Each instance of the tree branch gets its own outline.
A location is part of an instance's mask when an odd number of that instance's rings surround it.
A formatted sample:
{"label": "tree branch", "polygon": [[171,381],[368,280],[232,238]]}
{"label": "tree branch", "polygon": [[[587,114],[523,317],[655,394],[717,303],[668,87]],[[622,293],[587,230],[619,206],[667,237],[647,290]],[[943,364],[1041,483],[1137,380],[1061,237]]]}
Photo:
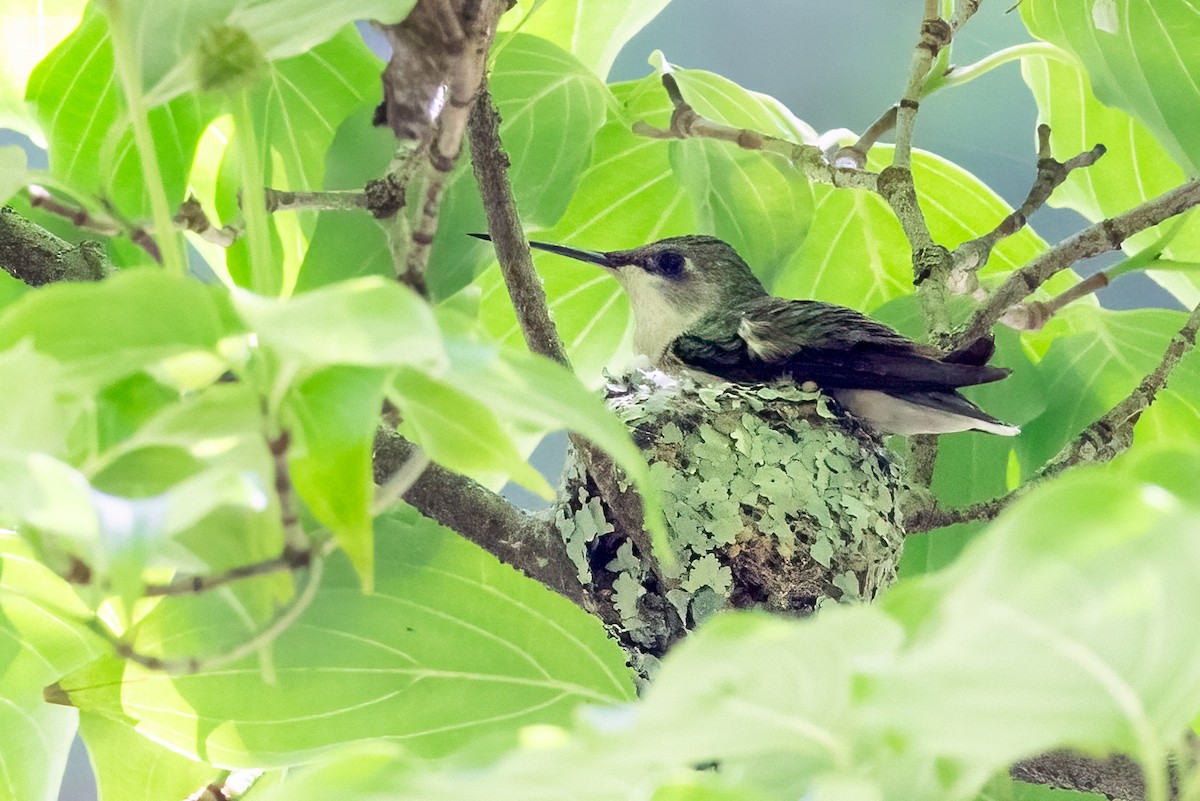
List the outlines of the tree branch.
{"label": "tree branch", "polygon": [[[586,609],[586,600],[576,567],[567,553],[565,545],[548,519],[521,511],[499,496],[467,478],[432,463],[404,495],[404,499],[424,515],[453,530],[506,563]],[[375,482],[382,485],[409,460],[416,447],[394,431],[382,428],[377,432],[373,457]]]}
{"label": "tree branch", "polygon": [[490,236],[496,251],[503,277],[527,345],[531,352],[546,356],[569,368],[569,360],[558,332],[550,315],[543,286],[534,268],[529,247],[526,241],[507,174],[509,159],[503,149],[499,134],[500,116],[485,85],[480,92],[469,119],[469,131],[473,165],[488,222]]}
{"label": "tree branch", "polygon": [[73,245],[23,217],[8,205],[0,208],[0,267],[14,277],[32,286],[40,286],[61,281],[98,281],[115,272],[115,268],[107,259],[103,245],[93,241]]}
{"label": "tree branch", "polygon": [[[499,17],[509,7],[505,0],[458,1],[457,6],[449,0],[421,0],[401,24],[381,27],[393,47],[393,56],[384,73],[384,115],[399,139],[429,142],[422,202],[417,206],[402,274],[398,278],[424,294],[426,266],[437,225],[446,182],[460,154],[468,117],[484,75],[486,59]],[[431,109],[436,109],[436,123],[428,117]]]}
{"label": "tree branch", "polygon": [[[500,117],[485,88],[481,93],[471,114],[469,127],[473,162],[492,239],[504,279],[526,342],[532,352],[551,358],[569,369],[569,359],[549,312],[541,282],[534,268],[507,175],[508,159],[499,136]],[[640,499],[632,490],[622,488],[621,474],[609,455],[585,438],[572,433],[570,439],[611,513],[619,531],[633,541],[642,557],[657,575],[661,572],[644,527],[643,511]]]}
{"label": "tree branch", "polygon": [[1012,274],[977,311],[967,326],[947,343],[947,348],[952,349],[984,336],[1009,308],[1034,292],[1051,277],[1082,259],[1119,248],[1131,236],[1188,210],[1200,203],[1200,181],[1192,180],[1113,218],[1096,223],[1061,242]]}
{"label": "tree branch", "polygon": [[1017,762],[1010,770],[1010,775],[1019,781],[1045,785],[1060,789],[1099,793],[1110,799],[1120,799],[1127,801],[1146,798],[1145,785],[1141,769],[1137,762],[1127,756],[1118,754],[1102,758],[1096,758],[1069,751],[1061,750]]}

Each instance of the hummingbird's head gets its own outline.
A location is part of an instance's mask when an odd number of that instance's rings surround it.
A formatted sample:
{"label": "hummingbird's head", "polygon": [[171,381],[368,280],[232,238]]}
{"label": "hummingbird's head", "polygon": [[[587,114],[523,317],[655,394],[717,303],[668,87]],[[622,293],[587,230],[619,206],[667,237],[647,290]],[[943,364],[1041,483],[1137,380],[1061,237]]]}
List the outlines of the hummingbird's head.
{"label": "hummingbird's head", "polygon": [[531,247],[604,267],[616,277],[629,297],[634,314],[639,348],[652,358],[657,358],[669,343],[699,320],[766,294],[765,290],[744,261],[730,245],[712,236],[689,235],[669,238],[633,249],[604,252],[530,241]]}
{"label": "hummingbird's head", "polygon": [[[636,306],[657,303],[684,312],[707,312],[721,305],[761,296],[765,291],[746,263],[730,245],[715,237],[703,235],[688,235],[668,238],[635,249],[604,252],[530,241],[531,247],[604,267],[613,273]],[[474,235],[487,240],[485,235]]]}

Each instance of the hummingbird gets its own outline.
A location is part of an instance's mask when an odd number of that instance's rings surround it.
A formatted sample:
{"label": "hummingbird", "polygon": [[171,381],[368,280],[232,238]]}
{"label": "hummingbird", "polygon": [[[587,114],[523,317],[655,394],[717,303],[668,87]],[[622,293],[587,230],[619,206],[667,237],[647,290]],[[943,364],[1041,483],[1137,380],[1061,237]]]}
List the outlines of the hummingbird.
{"label": "hummingbird", "polygon": [[635,319],[634,348],[668,373],[682,369],[703,378],[742,384],[813,383],[853,416],[881,434],[937,434],[976,430],[1004,436],[1016,436],[1021,430],[991,416],[958,392],[958,388],[999,381],[1012,371],[987,364],[995,349],[989,336],[945,356],[852,309],[819,301],[786,299],[770,295],[735,249],[715,236],[689,235],[669,238],[629,250],[597,251],[531,241],[534,248],[600,266],[615,276],[629,299]]}

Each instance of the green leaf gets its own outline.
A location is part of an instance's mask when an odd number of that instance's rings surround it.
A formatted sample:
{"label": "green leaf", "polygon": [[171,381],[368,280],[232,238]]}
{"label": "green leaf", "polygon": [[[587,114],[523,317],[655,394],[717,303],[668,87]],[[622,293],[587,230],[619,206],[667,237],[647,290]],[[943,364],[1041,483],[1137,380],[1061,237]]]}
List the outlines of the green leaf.
{"label": "green leaf", "polygon": [[434,461],[486,484],[493,484],[498,476],[512,480],[548,499],[553,498],[553,490],[542,476],[522,457],[510,435],[486,404],[444,382],[405,368],[394,383],[392,398],[402,413],[403,424],[401,432],[425,451]]}
{"label": "green leaf", "polygon": [[75,712],[45,703],[42,690],[66,671],[71,671],[93,658],[99,649],[96,639],[78,623],[89,614],[65,582],[37,561],[28,548],[12,532],[0,531],[0,681],[4,702],[0,704],[0,782],[5,798],[50,801],[56,798],[75,729]]}
{"label": "green leaf", "polygon": [[69,427],[81,409],[79,402],[71,403],[58,388],[65,372],[56,362],[35,352],[27,341],[0,353],[0,384],[6,388],[0,396],[0,449],[13,453],[41,452],[60,457],[66,454]]}
{"label": "green leaf", "polygon": [[[433,370],[444,366],[445,360],[436,323],[428,305],[407,287],[376,277],[366,277],[342,282],[285,300],[261,297],[243,292],[235,296],[235,306],[255,332],[260,345],[270,350],[286,362],[297,366],[320,367],[333,365],[394,366],[408,365]],[[0,334],[3,330],[3,318],[0,318]]]}
{"label": "green leaf", "polygon": [[533,13],[525,20],[521,30],[545,38],[574,55],[600,78],[606,78],[619,52],[625,44],[666,6],[669,0],[609,0],[603,3],[557,2],[534,3]]}
{"label": "green leaf", "polygon": [[371,504],[375,492],[371,461],[373,442],[383,398],[387,371],[376,368],[334,366],[318,371],[293,387],[285,403],[282,423],[295,435],[289,453],[290,474],[296,490],[318,521],[329,528],[349,557],[369,591],[373,577],[373,540]]}
{"label": "green leaf", "polygon": [[162,378],[185,388],[214,381],[227,367],[222,351],[231,345],[225,338],[239,334],[242,329],[223,290],[188,279],[177,279],[155,270],[130,270],[95,284],[57,284],[26,295],[0,313],[0,349],[7,349],[24,340],[32,344],[33,349],[62,363],[69,379],[86,382],[97,387],[130,374],[151,368]]}
{"label": "green leaf", "polygon": [[[182,754],[220,766],[266,767],[306,761],[331,745],[380,738],[402,742],[408,754],[444,755],[474,738],[490,736],[509,742],[519,727],[535,723],[565,725],[579,704],[629,701],[633,692],[623,656],[594,618],[445,529],[407,510],[379,518],[375,592],[364,595],[356,573],[338,555],[329,560],[321,588],[309,609],[271,644],[272,681],[267,679],[253,657],[219,668],[173,677],[126,663],[118,693],[86,670],[59,683],[73,705],[114,717],[131,716],[140,732]],[[245,623],[229,600],[215,594],[163,603],[139,622],[137,646],[143,651],[179,655],[219,652],[245,638]]]}
{"label": "green leaf", "polygon": [[[1186,174],[1141,120],[1119,109],[1107,107],[1094,97],[1088,77],[1081,67],[1056,59],[1029,57],[1022,60],[1022,75],[1037,101],[1040,119],[1051,126],[1051,144],[1056,157],[1065,160],[1100,143],[1108,146],[1104,157],[1091,167],[1073,172],[1049,199],[1051,206],[1073,208],[1093,223],[1118,215],[1187,181]],[[1200,302],[1200,281],[1194,268],[1190,274],[1173,269],[1170,260],[1200,262],[1200,218],[1191,213],[1129,238],[1122,248],[1130,255],[1146,249],[1162,255],[1143,266],[1151,277],[1189,308]]]}
{"label": "green leaf", "polygon": [[[92,9],[78,29],[37,67],[30,79],[28,92],[48,139],[51,172],[79,192],[111,200],[122,213],[135,219],[149,216],[149,200],[131,129],[120,104],[106,17]],[[351,27],[311,51],[271,65],[255,95],[256,129],[262,134],[264,146],[278,154],[285,174],[271,177],[279,188],[307,189],[320,187],[324,155],[341,120],[377,89],[379,63]],[[212,94],[174,93],[169,101],[149,109],[149,122],[170,204],[182,203],[201,134],[220,111],[220,99]],[[190,37],[196,35],[173,5],[160,7],[172,17],[164,29]],[[197,165],[202,171],[215,169],[215,163]],[[156,35],[147,38],[151,43],[161,38]]]}
{"label": "green leaf", "polygon": [[947,572],[896,585],[879,606],[825,609],[815,618],[798,622],[743,612],[719,615],[667,654],[653,684],[636,704],[581,715],[571,732],[542,726],[488,764],[475,758],[468,767],[422,763],[377,745],[343,751],[297,777],[288,801],[320,798],[336,789],[352,797],[488,799],[502,801],[552,794],[580,800],[654,794],[655,788],[685,786],[696,772],[726,779],[725,789],[777,798],[961,799],[1028,797],[1019,789],[988,780],[1016,759],[1060,747],[1128,751],[1143,759],[1151,781],[1165,777],[1167,745],[1185,735],[1200,704],[1200,679],[1191,668],[1200,657],[1200,644],[1190,633],[1200,608],[1200,585],[1188,579],[1200,568],[1197,507],[1185,508],[1160,489],[1095,469],[1071,474],[1021,500]]}
{"label": "green leaf", "polygon": [[1084,0],[1031,0],[1020,7],[1023,21],[1034,36],[1057,45],[1077,56],[1089,74],[1097,97],[1105,105],[1124,110],[1141,120],[1191,176],[1200,171],[1200,146],[1195,137],[1195,111],[1200,105],[1200,53],[1194,45],[1200,38],[1200,18],[1187,0],[1147,3],[1136,0],[1107,0],[1095,3]]}
{"label": "green leaf", "polygon": [[98,792],[105,801],[144,801],[151,798],[187,798],[210,783],[219,780],[218,770],[202,763],[186,758],[139,734],[128,724],[93,714],[80,714],[80,734],[87,748],[89,760],[94,770]]}
{"label": "green leaf", "polygon": [[[488,86],[501,116],[500,137],[510,161],[508,175],[522,222],[529,229],[549,228],[561,217],[573,195],[581,173],[591,157],[595,135],[604,122],[609,95],[603,84],[579,61],[551,43],[534,36],[515,34],[500,44]],[[456,292],[472,280],[480,268],[494,261],[492,248],[465,235],[486,229],[486,219],[470,163],[465,153],[449,180],[430,261],[429,281],[432,294],[439,299]]]}
{"label": "green leaf", "polygon": [[30,108],[23,102],[27,80],[32,70],[52,48],[77,26],[86,3],[80,0],[11,0],[0,9],[0,128],[10,128],[21,132],[37,143],[44,139]]}
{"label": "green leaf", "polygon": [[[257,113],[255,127],[260,143],[275,153],[284,167],[285,175],[271,174],[274,188],[317,189],[322,187],[326,154],[342,121],[366,101],[376,99],[382,62],[368,49],[354,27],[344,28],[321,45],[273,64],[262,87],[257,90],[253,102]],[[407,3],[411,0],[393,0],[393,5]],[[279,4],[267,2],[262,6]]]}
{"label": "green leaf", "polygon": [[[384,230],[376,220],[363,213],[327,212],[318,215],[296,282],[295,291],[301,292],[341,280],[369,275],[391,278],[395,272]],[[367,181],[383,175],[395,150],[395,139],[389,128],[370,125],[375,104],[374,100],[350,113],[338,128],[327,152],[324,189],[361,189]]]}

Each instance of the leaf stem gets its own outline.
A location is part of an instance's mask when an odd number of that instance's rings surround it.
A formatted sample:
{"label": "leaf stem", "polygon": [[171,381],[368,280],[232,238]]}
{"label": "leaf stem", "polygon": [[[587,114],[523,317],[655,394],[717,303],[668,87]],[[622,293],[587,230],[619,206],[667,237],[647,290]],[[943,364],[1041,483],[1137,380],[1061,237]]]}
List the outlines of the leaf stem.
{"label": "leaf stem", "polygon": [[164,268],[173,275],[182,276],[186,274],[187,266],[178,236],[173,225],[171,212],[162,178],[141,86],[141,67],[139,55],[130,42],[119,0],[108,0],[105,4],[114,56],[114,63],[126,102],[126,108],[141,163],[150,200],[156,238],[158,242]]}
{"label": "leaf stem", "polygon": [[1055,45],[1044,42],[1028,42],[1002,49],[966,66],[957,68],[935,81],[931,80],[926,86],[922,94],[924,98],[941,89],[963,85],[1005,64],[1031,56],[1039,56],[1058,61],[1075,64],[1075,60]]}
{"label": "leaf stem", "polygon": [[279,277],[274,269],[269,226],[267,219],[264,169],[260,157],[258,142],[254,133],[253,116],[249,101],[249,88],[243,88],[237,91],[233,116],[235,135],[240,155],[242,192],[241,203],[249,252],[251,290],[263,296],[277,295],[280,290]]}

